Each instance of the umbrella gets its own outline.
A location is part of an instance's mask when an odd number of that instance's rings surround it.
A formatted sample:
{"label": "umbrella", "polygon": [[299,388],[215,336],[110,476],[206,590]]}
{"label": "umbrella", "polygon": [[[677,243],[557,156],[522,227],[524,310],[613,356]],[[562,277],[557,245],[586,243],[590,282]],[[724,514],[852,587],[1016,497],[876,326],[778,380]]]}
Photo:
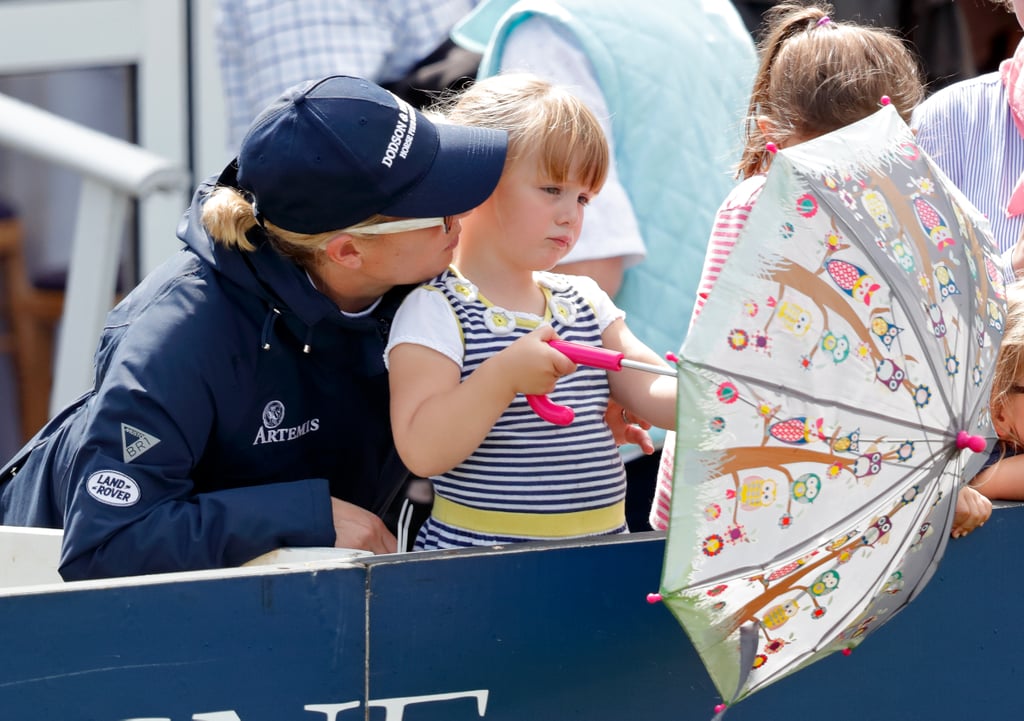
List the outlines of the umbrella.
{"label": "umbrella", "polygon": [[849,652],[910,602],[934,573],[949,535],[958,487],[978,471],[993,436],[987,409],[991,371],[999,347],[1005,306],[1000,265],[986,222],[920,150],[894,108],[887,106],[860,122],[777,153],[762,192],[714,288],[679,352],[679,412],[672,505],[659,595],[687,632],[723,699],[730,704],[834,651]]}

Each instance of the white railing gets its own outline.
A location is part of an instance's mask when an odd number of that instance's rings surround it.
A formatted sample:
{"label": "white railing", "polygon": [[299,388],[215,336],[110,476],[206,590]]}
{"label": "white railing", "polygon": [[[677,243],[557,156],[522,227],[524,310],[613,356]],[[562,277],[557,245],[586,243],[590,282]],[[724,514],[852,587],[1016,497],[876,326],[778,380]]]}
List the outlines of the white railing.
{"label": "white railing", "polygon": [[53,387],[50,400],[50,415],[93,385],[93,354],[103,326],[104,319],[115,295],[117,270],[120,264],[120,241],[127,223],[130,201],[172,191],[183,205],[191,178],[187,170],[143,148],[83,126],[8,96],[0,95],[0,144],[38,158],[77,171],[82,179],[65,294],[64,310],[57,345]]}

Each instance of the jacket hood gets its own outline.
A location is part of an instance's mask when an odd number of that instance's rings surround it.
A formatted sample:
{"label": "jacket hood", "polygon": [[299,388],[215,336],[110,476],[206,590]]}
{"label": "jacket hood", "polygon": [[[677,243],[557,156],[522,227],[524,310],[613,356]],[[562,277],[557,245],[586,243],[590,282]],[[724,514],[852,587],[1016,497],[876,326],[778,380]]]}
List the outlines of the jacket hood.
{"label": "jacket hood", "polygon": [[214,240],[202,223],[202,207],[217,185],[233,185],[233,167],[229,166],[220,176],[212,176],[198,186],[189,207],[178,227],[177,237],[213,269],[248,293],[263,300],[268,307],[285,316],[293,316],[303,325],[310,328],[323,320],[342,317],[334,303],[314,289],[305,270],[293,261],[277,252],[259,227],[252,228],[247,237],[257,249],[248,252],[226,246]]}

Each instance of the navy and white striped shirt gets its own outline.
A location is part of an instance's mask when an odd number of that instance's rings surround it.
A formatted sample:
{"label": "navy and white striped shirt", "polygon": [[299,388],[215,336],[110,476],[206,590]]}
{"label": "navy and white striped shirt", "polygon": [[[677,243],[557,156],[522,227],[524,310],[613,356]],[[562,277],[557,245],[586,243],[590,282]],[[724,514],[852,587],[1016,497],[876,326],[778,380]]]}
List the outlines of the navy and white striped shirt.
{"label": "navy and white striped shirt", "polygon": [[[572,533],[576,514],[583,512],[604,519],[622,506],[626,487],[625,469],[610,430],[604,420],[609,394],[607,371],[580,365],[577,371],[560,379],[550,400],[575,409],[575,420],[567,426],[557,426],[537,416],[522,395],[517,396],[475,452],[458,466],[433,479],[436,511],[422,527],[416,542],[416,549],[449,548],[588,534]],[[564,340],[600,346],[603,328],[622,314],[591,279],[537,272],[538,283],[548,299],[546,317],[504,310],[489,303],[470,282],[448,271],[412,293],[395,320],[388,348],[403,342],[413,342],[452,356],[452,336],[462,330],[463,352],[458,359],[463,380],[488,358],[547,321]],[[470,527],[438,519],[439,500],[441,506],[463,512],[460,517],[486,522],[493,519],[503,522],[513,513],[516,521],[528,514],[548,514],[551,524],[537,518],[541,534],[504,534],[498,527]],[[598,533],[625,532],[624,516],[619,515],[613,525],[593,530]],[[424,338],[431,335],[448,337],[433,343]],[[568,533],[560,531],[563,520]],[[527,518],[525,526],[535,525]]]}

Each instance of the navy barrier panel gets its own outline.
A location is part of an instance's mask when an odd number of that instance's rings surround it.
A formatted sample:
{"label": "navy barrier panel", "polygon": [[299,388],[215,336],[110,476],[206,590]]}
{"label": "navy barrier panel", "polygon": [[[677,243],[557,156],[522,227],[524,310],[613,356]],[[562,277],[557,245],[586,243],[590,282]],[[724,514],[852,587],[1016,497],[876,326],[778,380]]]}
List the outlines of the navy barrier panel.
{"label": "navy barrier panel", "polygon": [[[484,718],[493,721],[585,721],[709,720],[719,698],[685,635],[664,605],[647,605],[645,595],[656,589],[664,546],[661,534],[647,533],[575,546],[569,544],[373,558],[347,567],[167,581],[153,577],[143,585],[70,584],[56,592],[0,596],[0,719],[226,721],[458,721]],[[940,721],[963,718],[987,720],[1020,718],[1019,609],[1024,593],[1017,552],[1024,530],[1024,509],[999,510],[983,529],[950,544],[939,571],[917,600],[847,657],[835,654],[742,701],[726,714],[726,721],[770,721],[826,717],[831,721]]]}
{"label": "navy barrier panel", "polygon": [[209,716],[224,721],[280,721],[325,719],[302,709],[304,704],[350,701],[365,705],[365,569],[360,567],[322,572],[250,576],[73,591],[0,598],[0,719],[7,721],[115,721],[132,717],[187,721],[212,712],[234,711],[236,715]]}
{"label": "navy barrier panel", "polygon": [[[648,605],[645,594],[656,591],[661,569],[663,544],[660,534],[634,534],[629,540],[599,538],[589,548],[557,543],[543,553],[517,551],[515,545],[500,553],[430,552],[399,563],[374,562],[369,565],[371,594],[369,687],[371,698],[448,691],[487,690],[487,721],[536,721],[568,719],[614,719],[618,720],[711,718],[715,689],[678,624],[664,607]],[[469,721],[480,718],[474,705],[467,700],[463,704],[423,705],[409,710],[404,721]]]}

